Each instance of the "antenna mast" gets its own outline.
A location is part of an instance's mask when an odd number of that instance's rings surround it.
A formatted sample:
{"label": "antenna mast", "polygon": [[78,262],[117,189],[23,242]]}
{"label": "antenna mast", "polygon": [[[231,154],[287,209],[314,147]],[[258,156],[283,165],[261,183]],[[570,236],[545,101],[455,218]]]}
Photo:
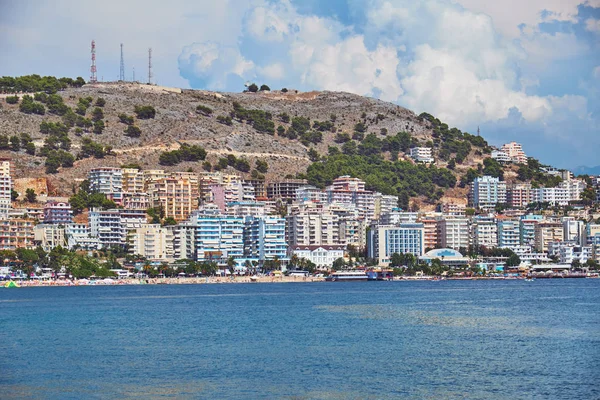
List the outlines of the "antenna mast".
{"label": "antenna mast", "polygon": [[96,51],[95,42],[96,41],[92,40],[91,45],[91,63],[90,74],[91,72],[90,79],[90,83],[97,83],[96,59]]}
{"label": "antenna mast", "polygon": [[135,68],[133,65],[133,74],[132,81],[135,82]]}
{"label": "antenna mast", "polygon": [[477,132],[477,136],[480,136],[480,127],[478,126]]}
{"label": "antenna mast", "polygon": [[120,59],[120,76],[119,80],[121,81],[125,81],[125,71],[124,58],[123,49],[123,45],[121,42],[120,47],[120,52],[121,50]]}
{"label": "antenna mast", "polygon": [[148,84],[151,84],[152,82],[152,48],[149,48],[148,51]]}

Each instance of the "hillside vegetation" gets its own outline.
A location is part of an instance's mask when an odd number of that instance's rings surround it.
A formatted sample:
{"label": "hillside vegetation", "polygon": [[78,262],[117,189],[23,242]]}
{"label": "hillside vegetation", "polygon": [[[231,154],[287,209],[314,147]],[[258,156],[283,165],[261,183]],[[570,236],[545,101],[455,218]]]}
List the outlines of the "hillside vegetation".
{"label": "hillside vegetation", "polygon": [[[370,189],[400,196],[402,206],[408,207],[410,197],[432,205],[451,191],[453,196],[465,198],[466,186],[475,176],[488,172],[498,177],[506,169],[489,158],[490,148],[484,139],[453,128],[426,113],[419,115],[393,104],[348,93],[328,92],[266,91],[239,93],[219,93],[195,90],[184,90],[129,83],[109,83],[83,86],[80,79],[29,76],[17,78],[0,77],[0,155],[14,160],[17,177],[47,177],[56,195],[71,195],[75,179],[84,179],[90,167],[134,164],[143,169],[162,168],[169,170],[216,171],[236,171],[252,178],[280,179],[284,177],[305,177],[313,184],[323,187],[339,175],[348,174],[364,179]],[[436,163],[430,166],[414,164],[406,155],[412,145],[433,147]],[[515,170],[508,173],[515,179],[537,176],[535,171]]]}

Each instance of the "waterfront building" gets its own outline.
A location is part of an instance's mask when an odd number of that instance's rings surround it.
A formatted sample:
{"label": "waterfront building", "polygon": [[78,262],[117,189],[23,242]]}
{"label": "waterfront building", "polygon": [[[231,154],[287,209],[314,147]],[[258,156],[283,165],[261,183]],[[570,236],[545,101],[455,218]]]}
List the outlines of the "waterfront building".
{"label": "waterfront building", "polygon": [[580,246],[584,245],[585,235],[585,223],[572,217],[562,217],[563,233],[563,237],[566,242],[572,242]]}
{"label": "waterfront building", "polygon": [[496,220],[494,216],[478,216],[474,218],[471,226],[473,241],[473,245],[477,248],[481,247],[490,248],[494,248],[498,246],[498,228]]}
{"label": "waterfront building", "polygon": [[97,236],[93,236],[89,225],[87,224],[77,224],[73,223],[65,226],[65,234],[67,241],[67,247],[71,250],[77,249],[88,250],[96,250],[101,248],[102,246]]}
{"label": "waterfront building", "polygon": [[165,227],[161,227],[160,224],[143,224],[143,225],[131,231],[128,236],[128,242],[130,246],[129,252],[146,258],[150,260],[174,260],[173,244],[174,238],[173,231]]}
{"label": "waterfront building", "polygon": [[192,215],[191,222],[196,226],[195,239],[196,259],[199,261],[215,261],[223,265],[230,256],[236,259],[244,257],[244,219],[240,217],[225,215],[221,214],[218,207],[207,205],[202,210],[198,211]]}
{"label": "waterfront building", "polygon": [[369,258],[377,259],[380,266],[389,266],[391,257],[394,253],[403,254],[413,254],[418,257],[423,254],[425,250],[424,241],[424,226],[420,223],[406,223],[394,226],[390,225],[385,226],[381,225],[373,225],[368,233],[367,248]]}
{"label": "waterfront building", "polygon": [[519,221],[511,220],[499,219],[497,223],[498,241],[498,247],[514,249],[520,246],[520,226]]}
{"label": "waterfront building", "polygon": [[278,259],[284,261],[287,257],[287,248],[285,228],[286,224],[285,218],[274,216],[266,216],[249,216],[245,217],[244,226],[244,252],[245,257],[261,261]]}
{"label": "waterfront building", "polygon": [[593,244],[600,245],[600,224],[592,223],[587,223],[585,229],[585,233],[584,238],[585,236],[584,244],[589,245]]}
{"label": "waterfront building", "polygon": [[73,213],[70,204],[67,202],[49,201],[45,203],[43,210],[43,218],[44,224],[59,224],[64,225],[69,224],[73,222]]}
{"label": "waterfront building", "polygon": [[65,232],[65,227],[61,225],[55,224],[47,224],[45,223],[34,226],[34,242],[35,246],[40,246],[44,251],[48,252],[57,246],[66,247]]}
{"label": "waterfront building", "polygon": [[297,245],[290,248],[291,255],[295,255],[299,258],[303,258],[308,260],[315,264],[320,269],[330,269],[334,261],[344,257],[346,246],[342,245]]}
{"label": "waterfront building", "polygon": [[441,263],[441,264],[450,268],[463,268],[468,266],[469,259],[465,257],[458,251],[454,249],[450,248],[440,248],[431,250],[419,257],[419,260],[430,264],[434,259],[438,259]]}
{"label": "waterfront building", "polygon": [[0,250],[15,250],[18,248],[34,248],[34,221],[30,219],[16,218],[11,218],[9,219],[0,220]]}
{"label": "waterfront building", "polygon": [[439,232],[441,247],[458,250],[461,248],[468,248],[469,244],[469,222],[467,218],[448,216],[438,220]]}
{"label": "waterfront building", "polygon": [[471,194],[472,204],[476,207],[488,210],[494,209],[497,204],[502,204],[506,203],[506,183],[501,181],[497,178],[489,176],[484,176],[475,178],[471,187]]}
{"label": "waterfront building", "polygon": [[433,163],[434,159],[432,153],[432,149],[429,147],[414,147],[410,149],[410,156],[414,161],[418,162],[429,163]]}
{"label": "waterfront building", "polygon": [[520,244],[526,246],[535,246],[535,228],[537,224],[543,221],[543,217],[540,215],[528,214],[521,217],[519,223],[520,240]]}
{"label": "waterfront building", "polygon": [[423,216],[416,221],[423,225],[424,229],[424,246],[426,251],[432,249],[441,247],[438,225],[439,225],[439,220],[434,217]]}
{"label": "waterfront building", "polygon": [[551,257],[557,257],[560,264],[571,264],[576,261],[583,265],[589,259],[593,259],[593,246],[584,246],[578,245],[573,242],[566,241],[562,242],[550,242],[548,245],[548,255]]}
{"label": "waterfront building", "polygon": [[91,236],[98,238],[99,244],[105,248],[115,246],[123,246],[126,242],[126,236],[127,230],[121,225],[121,215],[120,210],[116,209],[107,210],[95,209],[91,209],[88,215]]}
{"label": "waterfront building", "polygon": [[196,227],[193,215],[192,215],[188,221],[184,221],[176,225],[166,227],[172,231],[173,243],[173,258],[176,260],[185,259],[196,260],[196,241],[195,237],[196,233]]}
{"label": "waterfront building", "polygon": [[339,226],[339,216],[332,212],[327,205],[320,205],[316,203],[307,203],[298,206],[291,211],[286,218],[287,230],[287,241],[290,246],[333,245],[345,244],[340,241]]}
{"label": "waterfront building", "polygon": [[534,247],[537,251],[542,252],[548,252],[548,244],[551,242],[561,242],[564,240],[563,235],[563,227],[561,223],[551,222],[541,222],[535,225]]}

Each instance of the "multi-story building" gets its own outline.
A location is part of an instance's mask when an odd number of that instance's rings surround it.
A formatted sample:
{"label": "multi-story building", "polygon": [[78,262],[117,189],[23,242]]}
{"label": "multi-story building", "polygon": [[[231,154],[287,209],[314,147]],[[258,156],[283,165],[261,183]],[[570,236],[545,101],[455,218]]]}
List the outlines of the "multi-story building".
{"label": "multi-story building", "polygon": [[529,204],[534,201],[534,192],[532,188],[530,183],[521,183],[515,184],[508,185],[507,190],[507,204],[512,208],[524,208]]}
{"label": "multi-story building", "polygon": [[203,209],[193,214],[190,220],[196,227],[195,238],[196,259],[199,261],[215,261],[221,264],[225,264],[230,256],[236,259],[244,257],[244,219],[241,217],[230,216],[221,214],[219,210],[216,206],[208,206]]}
{"label": "multi-story building", "polygon": [[512,162],[512,158],[506,153],[502,151],[497,150],[493,150],[490,157],[501,163],[507,163]]}
{"label": "multi-story building", "polygon": [[419,216],[417,212],[411,212],[401,211],[400,209],[396,209],[388,213],[382,215],[379,219],[379,225],[396,225],[402,223],[413,223],[417,222],[418,216]]}
{"label": "multi-story building", "polygon": [[10,160],[6,159],[0,159],[0,220],[9,218],[9,212],[11,208],[12,196],[11,198],[12,189],[11,168],[10,164]]}
{"label": "multi-story building", "polygon": [[118,204],[120,204],[122,199],[123,185],[123,172],[121,168],[116,168],[102,167],[100,168],[94,168],[89,171],[88,176],[91,191],[105,194],[110,199],[114,201]]}
{"label": "multi-story building", "polygon": [[528,246],[535,247],[535,228],[537,224],[543,221],[543,217],[540,215],[527,214],[522,216],[519,221],[520,243],[523,246]]}
{"label": "multi-story building", "polygon": [[65,232],[65,228],[63,225],[53,224],[47,224],[39,224],[34,227],[34,237],[35,245],[39,246],[43,249],[48,252],[57,246],[66,247]]}
{"label": "multi-story building", "polygon": [[33,248],[35,236],[34,233],[34,221],[29,219],[13,218],[9,219],[0,220],[0,250],[15,250],[18,248]]}
{"label": "multi-story building", "polygon": [[127,232],[126,228],[121,224],[121,212],[117,209],[108,210],[92,209],[88,215],[89,224],[91,236],[96,237],[98,240],[101,247],[123,246],[126,244]]}
{"label": "multi-story building", "polygon": [[168,227],[173,233],[173,258],[177,260],[184,259],[188,259],[192,260],[196,259],[196,251],[195,246],[196,242],[195,238],[196,230],[196,226],[192,216],[189,221],[184,221],[176,225]]}
{"label": "multi-story building", "polygon": [[187,219],[193,211],[198,209],[198,180],[194,175],[186,176],[175,174],[173,176],[152,181],[148,183],[147,189],[150,196],[150,202],[151,206],[156,208],[160,207],[164,210],[165,218],[173,218],[177,221],[183,221]]}
{"label": "multi-story building", "polygon": [[429,163],[433,163],[434,159],[432,153],[432,149],[429,147],[414,147],[410,149],[410,156],[414,161],[418,162]]}
{"label": "multi-story building", "polygon": [[489,210],[494,209],[497,204],[502,204],[506,203],[506,183],[501,181],[497,178],[490,176],[476,177],[471,187],[471,198],[474,206],[483,209]]}
{"label": "multi-story building", "polygon": [[462,203],[449,202],[445,202],[441,205],[440,209],[443,214],[455,216],[465,216],[466,212],[466,204]]}
{"label": "multi-story building", "polygon": [[344,257],[346,246],[342,245],[300,245],[296,246],[291,246],[290,251],[291,255],[295,255],[299,258],[303,258],[308,260],[315,264],[320,269],[330,269],[333,263],[338,259]]}
{"label": "multi-story building", "polygon": [[302,202],[311,202],[326,203],[328,199],[327,198],[327,194],[322,190],[314,186],[307,185],[305,186],[299,187],[296,191],[295,201]]}
{"label": "multi-story building", "polygon": [[581,246],[569,241],[565,241],[563,242],[550,242],[548,245],[548,254],[552,257],[557,257],[560,264],[571,264],[575,261],[578,261],[582,264],[593,258],[593,246]]}
{"label": "multi-story building", "polygon": [[446,248],[450,248],[458,251],[461,248],[468,248],[469,244],[469,222],[467,218],[455,217],[448,216],[438,220],[438,225],[441,247]]}
{"label": "multi-story building", "polygon": [[584,222],[576,219],[572,217],[565,217],[562,219],[563,229],[563,237],[566,242],[572,242],[577,245],[581,246],[585,244],[585,229],[586,227]]}
{"label": "multi-story building", "polygon": [[285,229],[285,219],[277,216],[249,216],[245,218],[244,237],[244,248],[246,257],[257,260],[260,262],[277,259],[282,260],[286,259],[287,253],[287,247]]}
{"label": "multi-story building", "polygon": [[498,246],[498,229],[495,217],[491,216],[479,216],[474,218],[471,226],[473,241],[473,245],[477,248],[481,247],[490,248],[494,248]]}
{"label": "multi-story building", "polygon": [[441,247],[440,238],[438,234],[439,233],[438,226],[439,222],[437,218],[431,217],[422,217],[417,221],[422,224],[424,228],[424,246],[426,250],[429,249],[429,250],[434,249]]}
{"label": "multi-story building", "polygon": [[572,201],[576,201],[580,200],[581,193],[585,190],[585,183],[578,180],[570,180],[561,182],[558,187],[533,189],[533,193],[534,201],[541,202],[546,202],[555,205],[566,206]]}
{"label": "multi-story building", "polygon": [[497,224],[498,226],[498,247],[514,249],[520,246],[520,226],[519,221],[513,220],[499,219]]}
{"label": "multi-story building", "polygon": [[129,250],[131,254],[136,254],[144,257],[150,260],[174,260],[173,244],[174,240],[173,234],[173,230],[162,227],[158,224],[143,224],[142,226],[130,232],[128,236],[128,242],[130,246]]}
{"label": "multi-story building", "polygon": [[253,197],[258,199],[262,199],[267,198],[267,193],[265,181],[264,179],[244,179],[244,184],[248,187],[252,187],[253,189]]}
{"label": "multi-story building", "polygon": [[564,240],[563,235],[563,227],[561,223],[551,222],[541,222],[535,225],[535,232],[534,245],[536,250],[540,252],[548,252],[548,244],[551,242],[561,242]]}
{"label": "multi-story building", "polygon": [[67,202],[51,201],[47,201],[44,206],[44,224],[59,224],[64,225],[69,224],[73,222],[73,213],[70,204]]}
{"label": "multi-story building", "polygon": [[589,245],[593,244],[598,245],[600,245],[600,224],[591,223],[587,223],[589,224],[586,224],[584,238],[585,236],[584,244]]}
{"label": "multi-story building", "polygon": [[122,206],[127,209],[138,210],[147,210],[150,206],[150,199],[148,193],[123,193]]}
{"label": "multi-story building", "polygon": [[71,250],[78,248],[84,250],[96,250],[102,247],[98,238],[93,236],[89,225],[85,224],[73,224],[65,225],[65,234],[67,242],[67,247]]}
{"label": "multi-story building", "polygon": [[424,244],[424,228],[423,224],[417,223],[410,223],[408,224],[402,224],[395,226],[390,226],[374,225],[369,232],[368,243],[368,257],[377,259],[380,266],[388,266],[390,263],[390,258],[394,253],[401,254],[411,253],[418,257],[424,254],[425,247]]}
{"label": "multi-story building", "polygon": [[500,150],[509,156],[513,162],[523,164],[527,164],[527,157],[522,148],[521,144],[514,142],[510,142],[502,146]]}
{"label": "multi-story building", "polygon": [[303,179],[285,179],[282,181],[269,183],[267,187],[267,197],[271,199],[294,200],[296,197],[296,190],[301,187],[307,185],[307,180]]}
{"label": "multi-story building", "polygon": [[286,217],[287,229],[287,241],[290,246],[333,245],[346,244],[339,241],[339,226],[339,216],[331,211],[327,206],[319,206],[315,203],[308,203],[293,211]]}
{"label": "multi-story building", "polygon": [[383,215],[387,214],[391,212],[398,207],[398,196],[386,195],[380,194],[382,193],[375,192],[375,219],[379,218]]}
{"label": "multi-story building", "polygon": [[141,171],[135,168],[122,168],[122,190],[124,193],[137,194],[144,193],[145,179],[144,172]]}

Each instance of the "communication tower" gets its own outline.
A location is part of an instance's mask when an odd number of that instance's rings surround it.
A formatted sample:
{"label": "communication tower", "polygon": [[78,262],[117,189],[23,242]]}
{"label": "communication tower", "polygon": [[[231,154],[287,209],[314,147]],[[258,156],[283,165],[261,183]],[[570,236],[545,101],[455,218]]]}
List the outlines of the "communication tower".
{"label": "communication tower", "polygon": [[95,42],[96,41],[92,40],[91,45],[91,64],[90,73],[91,71],[90,79],[90,83],[97,83],[97,79],[96,60],[96,51]]}
{"label": "communication tower", "polygon": [[125,71],[124,58],[123,49],[123,45],[121,42],[120,47],[120,75],[119,80],[121,81],[125,81]]}
{"label": "communication tower", "polygon": [[152,82],[152,48],[149,48],[148,51],[148,84],[151,84]]}

